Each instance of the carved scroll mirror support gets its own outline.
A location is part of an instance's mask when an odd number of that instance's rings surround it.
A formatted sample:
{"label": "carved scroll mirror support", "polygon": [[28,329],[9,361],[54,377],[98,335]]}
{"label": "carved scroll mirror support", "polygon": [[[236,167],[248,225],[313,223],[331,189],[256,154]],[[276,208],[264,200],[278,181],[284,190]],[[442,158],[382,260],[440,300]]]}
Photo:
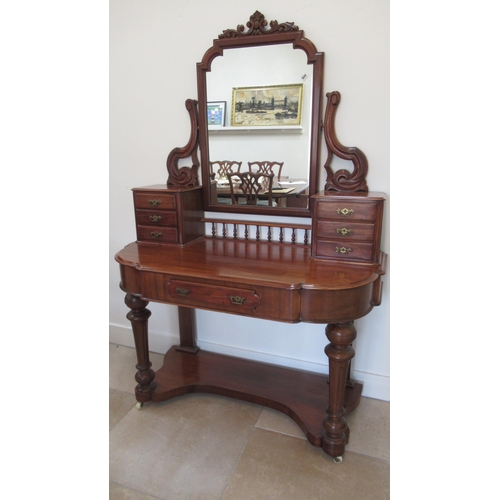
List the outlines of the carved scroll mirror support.
{"label": "carved scroll mirror support", "polygon": [[[189,187],[199,186],[198,171],[200,164],[198,159],[197,150],[199,146],[199,135],[198,116],[197,101],[188,99],[185,104],[190,117],[191,127],[191,134],[188,144],[182,148],[176,148],[172,150],[168,157],[166,162],[168,174],[167,185],[170,188]],[[187,166],[179,168],[178,163],[180,159],[188,158],[190,156],[193,163],[191,167]]]}
{"label": "carved scroll mirror support", "polygon": [[[368,168],[367,158],[361,150],[356,147],[345,147],[337,139],[335,128],[335,116],[341,97],[339,92],[335,91],[327,94],[327,104],[325,113],[324,130],[325,140],[328,151],[328,156],[324,167],[327,173],[327,178],[325,186],[325,191],[353,192],[361,191],[368,191],[366,180],[366,176]],[[352,173],[345,169],[341,169],[336,172],[331,168],[331,164],[334,154],[343,159],[352,161],[354,168]]]}

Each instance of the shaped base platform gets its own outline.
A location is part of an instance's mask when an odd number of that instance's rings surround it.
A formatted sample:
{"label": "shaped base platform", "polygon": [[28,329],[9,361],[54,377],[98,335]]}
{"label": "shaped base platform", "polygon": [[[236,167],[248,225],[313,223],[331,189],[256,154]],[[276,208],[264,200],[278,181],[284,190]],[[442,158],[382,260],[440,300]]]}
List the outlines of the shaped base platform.
{"label": "shaped base platform", "polygon": [[[156,372],[154,380],[156,385],[152,392],[136,392],[137,401],[142,402],[152,401],[159,402],[190,393],[211,393],[242,400],[269,407],[288,415],[298,424],[311,444],[321,448],[322,442],[323,422],[328,404],[328,376],[257,362],[204,351],[193,354],[179,351],[173,346],[165,355],[163,367]],[[344,405],[347,414],[351,412],[359,405],[363,384],[355,383],[353,387],[346,387]]]}

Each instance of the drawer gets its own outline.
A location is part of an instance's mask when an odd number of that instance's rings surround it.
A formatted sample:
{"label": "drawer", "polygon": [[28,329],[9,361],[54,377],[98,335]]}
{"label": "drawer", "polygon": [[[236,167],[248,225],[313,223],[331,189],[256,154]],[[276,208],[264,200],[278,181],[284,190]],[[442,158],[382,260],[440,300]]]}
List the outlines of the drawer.
{"label": "drawer", "polygon": [[316,256],[340,260],[359,261],[373,261],[373,244],[357,242],[347,242],[344,240],[338,240],[332,241],[318,240],[316,246]]}
{"label": "drawer", "polygon": [[176,212],[170,211],[166,211],[136,210],[136,224],[141,225],[177,226],[177,217]]}
{"label": "drawer", "polygon": [[167,300],[175,303],[181,305],[219,310],[231,313],[250,312],[255,311],[260,304],[261,300],[257,292],[253,290],[211,285],[176,280],[172,280],[167,283],[165,290]]}
{"label": "drawer", "polygon": [[173,210],[176,208],[176,200],[175,195],[171,194],[165,194],[150,192],[152,193],[134,192],[134,200],[135,208],[146,208],[150,209]]}
{"label": "drawer", "polygon": [[374,224],[366,223],[353,223],[349,221],[329,221],[319,220],[316,225],[317,239],[332,239],[359,240],[372,241],[374,237]]}
{"label": "drawer", "polygon": [[154,241],[172,243],[177,243],[178,237],[177,228],[173,227],[147,226],[137,225],[137,237],[139,241]]}
{"label": "drawer", "polygon": [[376,219],[377,211],[377,202],[353,202],[338,200],[325,202],[325,201],[318,202],[317,209],[317,214],[318,218],[327,219],[363,220],[367,220],[371,221]]}
{"label": "drawer", "polygon": [[147,300],[215,311],[257,318],[293,323],[300,322],[300,295],[302,291],[300,287],[284,288],[261,286],[243,287],[237,284],[232,285],[225,282],[220,284],[191,282],[183,280],[182,277],[177,277],[159,272],[142,270],[141,275],[141,285],[143,292],[143,298]]}

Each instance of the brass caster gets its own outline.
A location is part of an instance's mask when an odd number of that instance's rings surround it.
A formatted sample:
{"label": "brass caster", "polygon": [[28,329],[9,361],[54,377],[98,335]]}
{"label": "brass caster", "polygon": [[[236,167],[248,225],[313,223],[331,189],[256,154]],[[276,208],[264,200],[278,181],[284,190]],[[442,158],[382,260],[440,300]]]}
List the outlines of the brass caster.
{"label": "brass caster", "polygon": [[337,456],[339,457],[332,457],[334,462],[337,463],[341,463],[343,459],[343,457],[341,456]]}
{"label": "brass caster", "polygon": [[140,410],[142,407],[143,403],[141,402],[137,402],[136,405],[135,404],[137,410]]}

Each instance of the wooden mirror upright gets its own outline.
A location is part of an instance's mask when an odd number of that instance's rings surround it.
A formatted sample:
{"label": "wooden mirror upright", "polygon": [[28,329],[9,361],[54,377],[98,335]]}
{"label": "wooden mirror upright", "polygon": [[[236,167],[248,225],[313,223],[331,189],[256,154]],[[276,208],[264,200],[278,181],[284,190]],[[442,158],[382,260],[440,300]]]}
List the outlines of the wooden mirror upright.
{"label": "wooden mirror upright", "polygon": [[[324,133],[328,154],[325,162],[326,182],[323,190],[318,190],[323,56],[293,23],[267,22],[261,13],[255,11],[246,25],[224,31],[198,64],[199,100],[186,100],[186,106],[191,118],[191,135],[186,147],[172,149],[167,160],[167,183],[133,189],[137,239],[115,255],[121,272],[120,286],[125,293],[137,351],[136,397],[139,409],[143,403],[162,401],[193,392],[209,392],[265,405],[285,413],[299,425],[309,442],[340,462],[350,435],[345,415],[358,407],[363,385],[350,378],[350,363],[354,355],[352,344],[357,334],[354,321],[366,315],[381,302],[386,255],[380,250],[384,193],[369,192],[366,182],[367,158],[358,148],[342,146],[336,137],[334,121],[340,98],[339,92],[327,92]],[[312,81],[307,203],[303,206],[279,204],[274,198],[280,199],[271,186],[275,177],[282,178],[285,163],[276,158],[258,158],[254,163],[269,170],[252,176],[253,199],[242,202],[244,160],[233,159],[240,173],[231,175],[231,204],[214,201],[221,196],[214,184],[216,171],[227,158],[218,158],[219,166],[210,156],[206,77],[214,59],[229,49],[280,45],[289,44],[305,53],[312,68]],[[200,350],[197,344],[195,314],[196,308],[258,319],[273,332],[269,321],[288,323],[307,322],[326,324],[328,375],[315,374]],[[180,342],[166,353],[163,367],[155,373],[149,360],[148,335],[149,301],[177,305],[179,314]],[[270,112],[289,117],[296,108],[283,104],[277,112],[276,100],[271,104],[262,104],[258,111],[269,116]],[[288,223],[268,220],[270,215],[301,215],[311,223]],[[330,164],[334,155],[353,162],[353,169],[334,172]],[[264,160],[275,160],[280,169],[274,173]],[[191,159],[191,165],[180,167],[179,160]],[[233,213],[253,215],[255,220],[244,219]],[[239,177],[241,182],[238,194],[233,184]],[[254,135],[246,133],[245,140],[252,143]],[[216,218],[204,211],[222,212]],[[198,150],[201,154],[201,184]],[[259,197],[268,201],[259,205]]]}

